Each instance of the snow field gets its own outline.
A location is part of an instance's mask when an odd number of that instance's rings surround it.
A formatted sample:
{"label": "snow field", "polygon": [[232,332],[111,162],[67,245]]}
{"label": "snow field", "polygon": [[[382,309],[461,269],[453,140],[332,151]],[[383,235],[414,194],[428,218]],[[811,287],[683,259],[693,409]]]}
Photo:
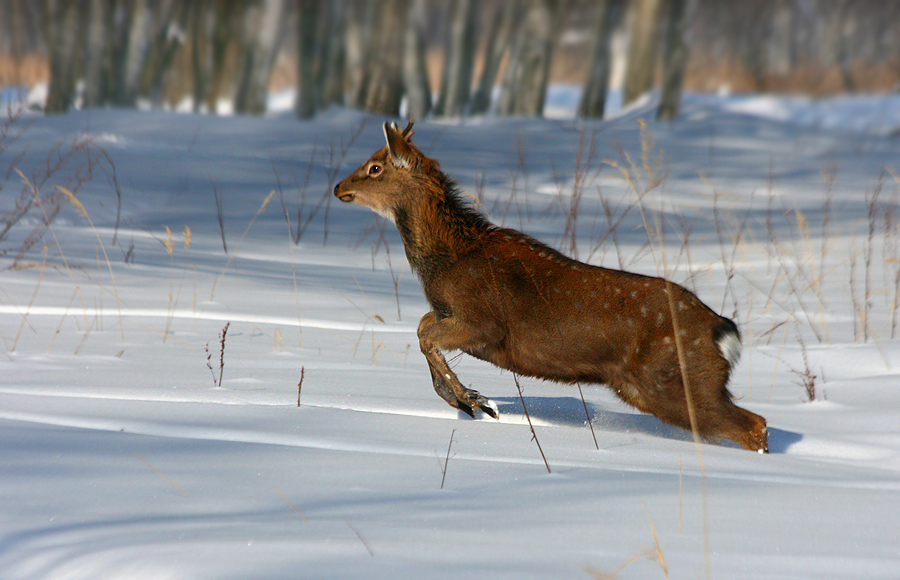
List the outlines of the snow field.
{"label": "snow field", "polygon": [[[366,210],[330,200],[329,188],[383,144],[379,119],[337,110],[305,124],[278,114],[258,119],[92,110],[58,117],[28,117],[28,129],[1,158],[31,176],[60,141],[88,137],[112,159],[75,193],[91,220],[67,205],[22,262],[31,266],[10,270],[18,248],[41,220],[38,213],[26,215],[4,239],[0,283],[0,498],[0,569],[4,578],[448,578],[590,578],[618,571],[619,578],[896,578],[900,572],[899,523],[893,512],[900,495],[897,311],[897,138],[879,128],[803,122],[816,114],[792,102],[774,101],[771,109],[795,110],[783,119],[736,99],[687,99],[684,121],[668,126],[648,121],[643,137],[637,118],[652,118],[651,106],[626,111],[607,123],[489,118],[416,125],[415,142],[474,195],[492,219],[532,234],[591,263],[672,277],[741,325],[745,350],[730,386],[742,405],[768,418],[772,454],[763,457],[725,444],[694,444],[689,434],[627,408],[602,387],[584,386],[584,403],[574,387],[522,380],[526,405],[553,473],[548,475],[533,440],[511,375],[464,356],[453,362],[460,378],[498,403],[501,421],[464,419],[434,395],[414,332],[426,306],[393,227]],[[13,172],[0,195],[4,214],[21,185]],[[563,236],[574,190],[579,197],[575,235]],[[228,321],[221,386],[217,386],[221,330]],[[813,403],[802,382],[815,374]],[[220,195],[225,254],[215,195]],[[585,406],[601,449],[595,449]],[[290,239],[309,220],[297,245]]]}

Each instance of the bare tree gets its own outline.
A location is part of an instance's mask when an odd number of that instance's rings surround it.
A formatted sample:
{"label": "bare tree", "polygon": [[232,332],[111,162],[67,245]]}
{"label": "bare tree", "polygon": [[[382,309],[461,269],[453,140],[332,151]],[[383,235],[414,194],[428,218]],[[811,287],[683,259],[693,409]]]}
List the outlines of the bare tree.
{"label": "bare tree", "polygon": [[45,109],[47,113],[65,112],[74,105],[76,97],[77,64],[78,20],[79,3],[66,0],[43,0],[42,8],[45,21],[45,36],[49,45],[51,78]]}
{"label": "bare tree", "polygon": [[627,53],[627,63],[623,94],[623,105],[627,105],[635,100],[652,88],[655,68],[657,39],[657,28],[663,0],[634,0],[631,6],[630,37]]}
{"label": "bare tree", "polygon": [[88,0],[85,17],[88,23],[85,28],[84,55],[84,85],[82,106],[87,108],[99,106],[105,103],[107,96],[105,88],[108,74],[106,67],[108,63],[107,39],[104,23],[104,0]]}
{"label": "bare tree", "polygon": [[230,48],[235,45],[236,27],[237,20],[242,13],[240,4],[231,0],[212,0],[214,7],[214,20],[211,44],[209,82],[205,98],[207,110],[213,113],[217,112],[219,98],[228,93],[228,64]]}
{"label": "bare tree", "polygon": [[284,0],[248,0],[243,16],[243,46],[239,61],[240,78],[235,99],[235,111],[239,113],[263,114],[266,109],[268,90],[272,69],[283,39],[284,28]]}
{"label": "bare tree", "polygon": [[185,42],[187,31],[188,21],[191,14],[192,2],[173,2],[165,13],[159,15],[159,22],[155,25],[156,32],[147,48],[137,89],[137,96],[150,99],[155,106],[159,106],[162,101],[163,82],[166,74],[170,69],[177,52]]}
{"label": "bare tree", "polygon": [[116,15],[112,10],[108,22],[111,31],[119,30],[117,37],[111,48],[113,56],[112,93],[112,103],[121,106],[134,106],[138,81],[143,62],[149,26],[149,17],[147,0],[115,0],[116,7],[122,11],[122,24],[116,25]]}
{"label": "bare tree", "polygon": [[611,61],[611,44],[613,35],[624,11],[623,0],[599,0],[596,4],[596,14],[593,29],[595,33],[592,42],[588,72],[578,109],[578,114],[583,117],[592,117],[603,118],[610,75],[612,66]]}
{"label": "bare tree", "polygon": [[549,67],[553,49],[553,40],[561,14],[561,0],[529,0],[529,4],[522,23],[518,30],[502,85],[499,109],[500,114],[509,115],[538,116],[542,114],[549,75]]}
{"label": "bare tree", "polygon": [[325,21],[321,29],[323,33],[318,36],[320,57],[316,83],[320,86],[318,107],[324,107],[343,103],[344,95],[345,58],[344,30],[346,7],[344,0],[330,0],[325,11]]}
{"label": "bare tree", "polygon": [[661,99],[659,108],[657,112],[657,118],[661,120],[676,120],[679,112],[685,70],[688,59],[688,48],[686,38],[687,27],[696,4],[695,0],[668,0],[666,8],[666,32],[665,45],[663,53],[664,67],[664,75]]}
{"label": "bare tree", "polygon": [[444,65],[440,93],[435,109],[435,114],[441,116],[463,114],[468,101],[471,88],[472,70],[474,61],[477,15],[475,0],[454,0],[450,7],[447,40],[444,52]]}
{"label": "bare tree", "polygon": [[486,49],[480,78],[470,104],[470,113],[477,114],[487,112],[490,107],[493,88],[502,59],[509,49],[514,28],[517,24],[521,0],[508,0],[497,5],[487,37],[489,41]]}
{"label": "bare tree", "polygon": [[317,84],[315,80],[316,65],[318,58],[317,50],[318,46],[316,31],[319,25],[319,20],[321,4],[320,0],[297,0],[297,55],[298,69],[295,111],[298,118],[309,118],[313,116],[317,107]]}
{"label": "bare tree", "polygon": [[426,50],[423,31],[425,23],[426,9],[425,0],[412,0],[412,4],[406,16],[404,53],[403,58],[403,83],[407,101],[408,116],[415,118],[423,117],[431,111],[432,105],[431,93],[425,60]]}
{"label": "bare tree", "polygon": [[396,29],[395,22],[397,15],[405,15],[408,11],[409,0],[381,0],[374,29],[372,33],[370,48],[371,54],[377,56],[370,59],[370,74],[366,88],[365,107],[367,111],[390,116],[398,116],[403,93],[402,68],[404,34]]}
{"label": "bare tree", "polygon": [[378,13],[382,11],[382,1],[364,0],[349,0],[348,5],[347,16],[344,30],[346,59],[345,63],[347,80],[345,105],[352,108],[364,108],[370,75],[370,62],[375,58],[370,49],[375,29],[374,22]]}

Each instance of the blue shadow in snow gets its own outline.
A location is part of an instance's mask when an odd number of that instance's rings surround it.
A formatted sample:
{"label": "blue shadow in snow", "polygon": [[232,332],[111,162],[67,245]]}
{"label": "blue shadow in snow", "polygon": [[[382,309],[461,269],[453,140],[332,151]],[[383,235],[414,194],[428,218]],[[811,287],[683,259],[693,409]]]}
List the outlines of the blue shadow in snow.
{"label": "blue shadow in snow", "polygon": [[[663,422],[654,416],[648,414],[611,411],[589,401],[582,402],[581,398],[571,397],[529,397],[523,397],[530,416],[543,422],[576,427],[586,426],[589,414],[594,428],[619,433],[644,434],[651,436],[683,441],[692,441],[692,436],[689,431]],[[789,447],[803,438],[802,434],[769,426],[769,453],[785,453]],[[491,399],[497,404],[500,414],[525,415],[520,397],[500,397]],[[712,440],[708,443],[739,448],[735,443],[725,440]]]}

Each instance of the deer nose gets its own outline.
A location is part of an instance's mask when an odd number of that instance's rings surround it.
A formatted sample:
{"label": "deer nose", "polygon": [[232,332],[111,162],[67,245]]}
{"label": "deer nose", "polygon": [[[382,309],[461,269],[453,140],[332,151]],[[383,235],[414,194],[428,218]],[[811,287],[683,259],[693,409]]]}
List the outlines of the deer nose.
{"label": "deer nose", "polygon": [[340,184],[339,182],[338,184],[336,184],[333,190],[333,194],[336,196],[338,195],[338,191]]}

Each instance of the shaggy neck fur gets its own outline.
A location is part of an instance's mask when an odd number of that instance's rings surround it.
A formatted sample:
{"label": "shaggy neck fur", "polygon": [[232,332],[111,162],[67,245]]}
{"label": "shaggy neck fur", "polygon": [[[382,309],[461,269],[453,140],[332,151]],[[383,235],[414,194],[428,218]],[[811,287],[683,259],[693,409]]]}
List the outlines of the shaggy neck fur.
{"label": "shaggy neck fur", "polygon": [[438,170],[434,169],[424,174],[419,187],[410,197],[411,202],[395,209],[394,219],[403,240],[408,260],[413,270],[423,281],[427,281],[443,268],[451,265],[485,234],[495,228],[485,217],[467,203],[454,181]]}

